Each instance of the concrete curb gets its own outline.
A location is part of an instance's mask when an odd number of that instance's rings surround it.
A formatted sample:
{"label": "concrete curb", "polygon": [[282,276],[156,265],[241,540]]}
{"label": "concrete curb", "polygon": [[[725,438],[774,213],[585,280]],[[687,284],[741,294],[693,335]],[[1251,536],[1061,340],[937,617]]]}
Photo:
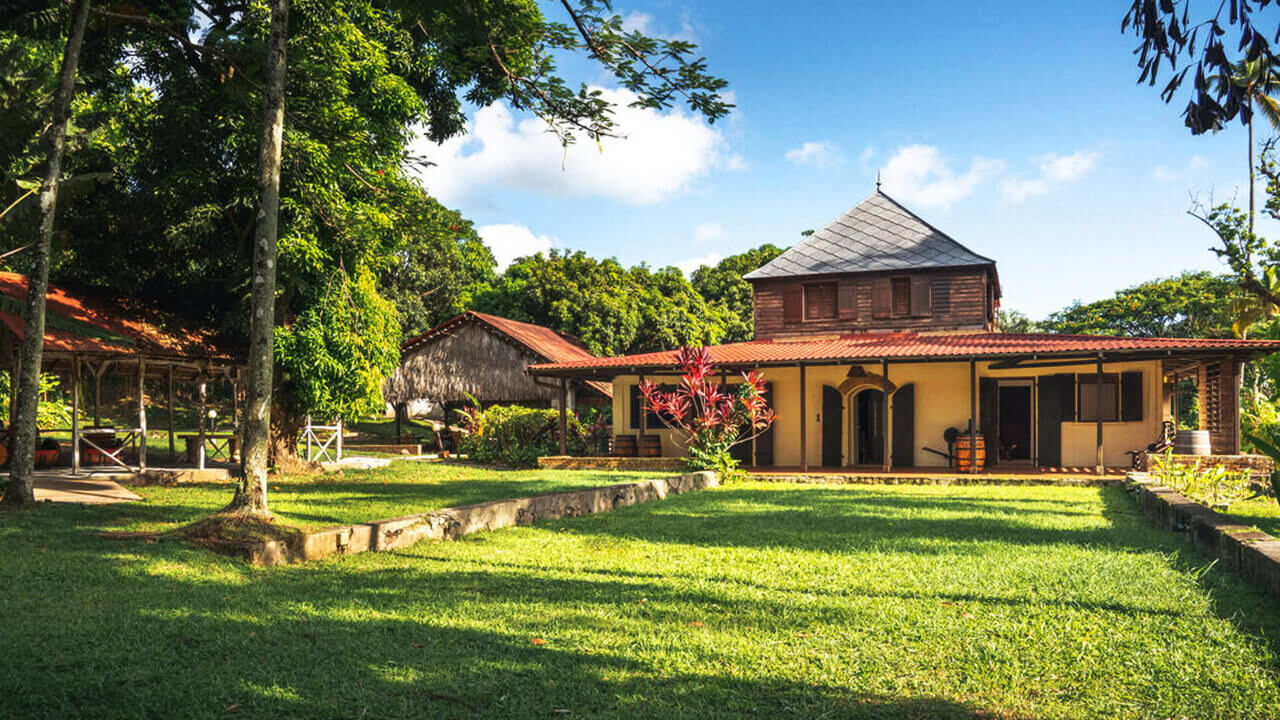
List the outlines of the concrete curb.
{"label": "concrete curb", "polygon": [[1144,473],[1131,473],[1125,486],[1137,499],[1142,513],[1163,529],[1186,535],[1191,541],[1212,553],[1226,567],[1257,583],[1274,598],[1280,599],[1280,541],[1268,534],[1239,523],[1183,496],[1174,489],[1156,484]]}
{"label": "concrete curb", "polygon": [[611,511],[618,508],[718,486],[718,478],[712,472],[697,472],[669,478],[660,478],[597,488],[502,500],[326,529],[285,540],[268,541],[249,552],[249,560],[255,564],[267,566],[320,559],[336,555],[373,551],[386,551],[410,546],[422,540],[452,540],[474,532],[496,529],[535,522]]}
{"label": "concrete curb", "polygon": [[929,486],[1061,486],[1084,487],[1113,486],[1123,484],[1123,477],[1058,477],[1050,476],[1028,477],[953,474],[949,475],[817,474],[749,474],[751,481],[766,482],[844,485],[906,485]]}

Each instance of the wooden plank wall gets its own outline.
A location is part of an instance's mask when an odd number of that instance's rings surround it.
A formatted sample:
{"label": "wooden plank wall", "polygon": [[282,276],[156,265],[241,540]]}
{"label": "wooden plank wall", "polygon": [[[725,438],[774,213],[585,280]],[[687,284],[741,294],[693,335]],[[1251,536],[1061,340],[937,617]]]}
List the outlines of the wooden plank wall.
{"label": "wooden plank wall", "polygon": [[[795,338],[810,335],[825,335],[880,330],[994,330],[994,313],[989,290],[990,278],[988,268],[978,267],[896,273],[863,273],[841,276],[765,280],[754,283],[753,306],[756,339]],[[877,280],[912,276],[928,283],[930,306],[927,315],[881,318],[873,317],[873,290]],[[837,318],[786,323],[784,313],[784,297],[806,283],[838,282],[838,313]]]}
{"label": "wooden plank wall", "polygon": [[1215,360],[1207,360],[1199,365],[1197,381],[1199,420],[1200,428],[1209,431],[1211,448],[1215,454],[1233,454],[1239,452],[1239,422],[1240,418],[1238,389],[1239,363],[1235,358],[1226,357]]}

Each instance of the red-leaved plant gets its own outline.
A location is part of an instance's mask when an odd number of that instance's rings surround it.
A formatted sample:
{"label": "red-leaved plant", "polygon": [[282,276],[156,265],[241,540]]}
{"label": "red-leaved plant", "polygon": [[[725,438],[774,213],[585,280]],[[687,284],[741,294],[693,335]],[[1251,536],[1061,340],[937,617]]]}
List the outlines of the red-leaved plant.
{"label": "red-leaved plant", "polygon": [[691,469],[716,471],[725,481],[737,474],[737,462],[729,452],[733,446],[753,440],[772,425],[776,416],[763,396],[765,385],[762,375],[755,370],[742,374],[744,382],[731,388],[724,388],[715,380],[709,351],[705,348],[681,347],[676,356],[682,371],[681,383],[674,390],[664,390],[651,381],[641,382],[640,389],[646,406],[654,411],[664,424],[687,437],[688,464]]}

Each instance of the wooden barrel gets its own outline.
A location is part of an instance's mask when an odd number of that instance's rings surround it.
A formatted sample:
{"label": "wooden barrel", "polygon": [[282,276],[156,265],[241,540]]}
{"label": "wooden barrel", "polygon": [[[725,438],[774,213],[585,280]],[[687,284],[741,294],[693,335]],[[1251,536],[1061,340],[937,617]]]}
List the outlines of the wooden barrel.
{"label": "wooden barrel", "polygon": [[636,440],[635,436],[629,435],[620,435],[613,438],[613,450],[612,455],[620,457],[632,457],[636,455]]}
{"label": "wooden barrel", "polygon": [[1211,455],[1212,451],[1209,430],[1179,430],[1176,435],[1174,453],[1182,455],[1189,455],[1204,456]]}
{"label": "wooden barrel", "polygon": [[658,435],[646,434],[643,438],[643,442],[640,448],[640,455],[643,457],[661,457],[661,439]]}
{"label": "wooden barrel", "polygon": [[984,469],[986,453],[984,436],[980,433],[962,433],[957,436],[954,445],[953,452],[958,470],[962,472],[980,472]]}

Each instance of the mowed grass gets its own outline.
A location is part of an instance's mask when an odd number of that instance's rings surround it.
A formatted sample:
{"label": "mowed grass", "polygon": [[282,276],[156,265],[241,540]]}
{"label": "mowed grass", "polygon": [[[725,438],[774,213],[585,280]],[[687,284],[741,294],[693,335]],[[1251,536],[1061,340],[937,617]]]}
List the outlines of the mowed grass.
{"label": "mowed grass", "polygon": [[[601,471],[502,470],[455,462],[394,461],[387,467],[364,470],[274,476],[268,484],[268,503],[280,523],[312,529],[404,516],[443,508],[500,499],[631,482],[655,476],[650,474]],[[113,530],[160,530],[197,519],[227,505],[235,490],[230,482],[206,482],[169,486],[133,487],[129,489],[144,498],[140,505],[120,506],[107,521]]]}
{"label": "mowed grass", "polygon": [[1257,499],[1233,503],[1225,514],[1231,517],[1238,522],[1255,527],[1274,536],[1280,537],[1280,507],[1275,498],[1263,497]]}
{"label": "mowed grass", "polygon": [[1220,568],[1181,539],[1148,526],[1122,490],[1113,488],[874,488],[741,484],[592,516],[477,535],[452,543],[424,543],[396,553],[359,555],[282,568],[254,568],[173,543],[134,543],[101,539],[86,531],[113,525],[140,506],[50,507],[0,516],[0,615],[7,619],[0,641],[0,714],[13,717],[602,718],[1274,718],[1280,716],[1276,653],[1280,618],[1276,602]]}

